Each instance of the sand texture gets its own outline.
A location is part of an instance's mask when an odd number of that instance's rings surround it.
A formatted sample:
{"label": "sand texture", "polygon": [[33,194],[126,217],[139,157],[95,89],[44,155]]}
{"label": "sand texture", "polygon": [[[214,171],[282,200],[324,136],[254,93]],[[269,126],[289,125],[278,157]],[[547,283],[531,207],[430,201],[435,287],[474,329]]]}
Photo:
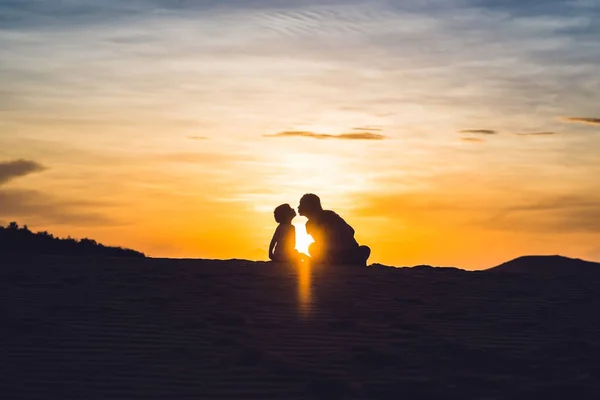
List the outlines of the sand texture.
{"label": "sand texture", "polygon": [[15,261],[0,260],[0,307],[2,314],[0,350],[0,399],[453,399],[600,399],[600,270],[591,268],[582,273],[530,274],[497,271],[469,272],[453,269],[318,266],[314,267],[240,261],[107,259],[46,257]]}

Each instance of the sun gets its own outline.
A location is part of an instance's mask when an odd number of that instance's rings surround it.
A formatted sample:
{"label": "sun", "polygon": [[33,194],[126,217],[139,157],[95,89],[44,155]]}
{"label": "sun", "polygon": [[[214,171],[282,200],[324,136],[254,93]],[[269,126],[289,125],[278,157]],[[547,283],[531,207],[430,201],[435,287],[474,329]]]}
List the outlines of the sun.
{"label": "sun", "polygon": [[306,233],[306,229],[305,225],[306,219],[301,217],[294,220],[293,224],[296,229],[296,249],[300,252],[309,255],[308,250],[309,245],[314,242],[312,236]]}

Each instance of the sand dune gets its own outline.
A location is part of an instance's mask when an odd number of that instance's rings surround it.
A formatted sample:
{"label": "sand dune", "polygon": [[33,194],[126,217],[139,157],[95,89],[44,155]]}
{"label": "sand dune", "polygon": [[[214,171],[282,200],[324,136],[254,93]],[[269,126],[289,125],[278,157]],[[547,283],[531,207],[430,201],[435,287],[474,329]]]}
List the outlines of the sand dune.
{"label": "sand dune", "polygon": [[0,350],[0,385],[3,399],[246,399],[432,399],[527,399],[600,398],[600,322],[596,315],[600,306],[600,270],[581,277],[573,274],[554,276],[427,268],[405,269],[326,266],[315,267],[240,261],[69,258],[49,257],[3,262],[0,271],[0,301],[3,317]]}
{"label": "sand dune", "polygon": [[600,271],[600,263],[592,262],[555,255],[551,256],[523,256],[500,265],[489,270],[496,272],[525,273],[539,275],[560,275],[579,274],[589,272],[595,273]]}

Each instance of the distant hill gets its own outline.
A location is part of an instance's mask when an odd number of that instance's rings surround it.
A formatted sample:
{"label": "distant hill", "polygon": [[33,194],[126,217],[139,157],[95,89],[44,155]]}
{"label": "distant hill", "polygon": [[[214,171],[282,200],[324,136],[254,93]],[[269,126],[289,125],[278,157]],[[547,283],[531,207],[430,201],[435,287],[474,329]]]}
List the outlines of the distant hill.
{"label": "distant hill", "polygon": [[91,239],[86,238],[79,240],[71,238],[58,238],[47,232],[39,232],[35,233],[29,230],[26,225],[20,228],[16,222],[12,222],[6,227],[0,226],[0,255],[61,255],[84,256],[132,257],[142,258],[146,256],[143,253],[126,248],[105,246]]}
{"label": "distant hill", "polygon": [[584,272],[592,270],[600,272],[600,263],[592,262],[555,255],[550,256],[523,256],[489,269],[487,271],[510,273],[550,274],[557,275]]}

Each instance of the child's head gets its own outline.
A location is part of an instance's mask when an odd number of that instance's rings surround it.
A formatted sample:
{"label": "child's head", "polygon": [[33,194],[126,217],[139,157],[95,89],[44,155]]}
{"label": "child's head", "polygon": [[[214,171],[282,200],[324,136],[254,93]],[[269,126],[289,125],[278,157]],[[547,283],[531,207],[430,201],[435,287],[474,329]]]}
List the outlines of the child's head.
{"label": "child's head", "polygon": [[283,204],[279,206],[274,210],[274,217],[277,223],[290,223],[295,216],[296,216],[296,212],[291,207],[289,204]]}

